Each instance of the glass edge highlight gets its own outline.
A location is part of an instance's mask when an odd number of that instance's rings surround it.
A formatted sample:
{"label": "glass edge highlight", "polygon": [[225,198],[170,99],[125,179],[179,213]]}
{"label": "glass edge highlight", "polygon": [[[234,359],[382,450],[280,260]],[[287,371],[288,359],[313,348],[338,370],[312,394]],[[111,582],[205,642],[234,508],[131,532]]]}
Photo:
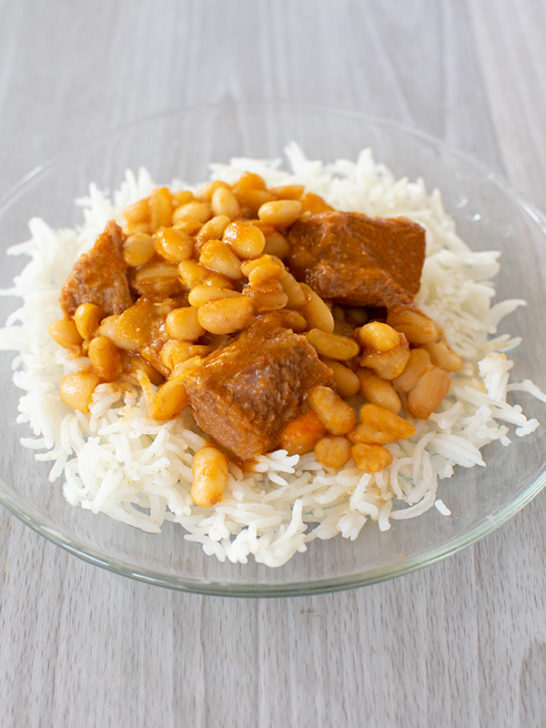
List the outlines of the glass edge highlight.
{"label": "glass edge highlight", "polygon": [[475,543],[499,528],[539,494],[546,487],[546,472],[542,472],[536,481],[513,501],[507,504],[498,512],[493,514],[462,537],[451,539],[441,546],[423,554],[403,560],[389,568],[372,570],[332,579],[319,579],[315,581],[274,584],[270,586],[256,585],[227,584],[220,581],[201,582],[197,580],[180,578],[168,578],[158,572],[151,570],[140,571],[127,562],[109,558],[100,552],[87,549],[84,545],[56,534],[45,524],[31,517],[11,500],[0,493],[0,503],[19,520],[48,541],[86,562],[109,571],[147,584],[184,592],[210,596],[270,598],[290,596],[308,596],[363,587],[405,575],[435,563]]}

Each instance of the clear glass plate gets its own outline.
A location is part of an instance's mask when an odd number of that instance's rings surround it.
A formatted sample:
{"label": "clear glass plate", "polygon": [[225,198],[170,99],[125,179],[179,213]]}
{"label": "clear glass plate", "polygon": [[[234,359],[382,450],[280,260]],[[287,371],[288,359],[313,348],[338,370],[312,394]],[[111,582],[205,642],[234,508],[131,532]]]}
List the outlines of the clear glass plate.
{"label": "clear glass plate", "polygon": [[[27,219],[42,216],[51,226],[71,226],[79,222],[81,213],[72,201],[87,192],[90,181],[110,190],[118,186],[126,169],[146,165],[157,182],[168,183],[175,175],[196,183],[207,178],[209,161],[227,161],[231,156],[280,157],[287,142],[297,139],[309,157],[330,161],[342,156],[353,160],[362,148],[370,145],[377,161],[385,162],[397,176],[423,177],[429,190],[440,188],[446,209],[456,220],[459,233],[474,250],[502,249],[502,270],[497,279],[497,299],[525,297],[529,305],[511,315],[501,329],[523,337],[523,343],[515,352],[514,380],[532,379],[544,389],[545,384],[543,320],[546,261],[545,219],[490,171],[439,141],[387,121],[369,118],[360,114],[313,107],[261,104],[205,107],[176,111],[140,121],[90,142],[29,174],[0,205],[0,225],[3,249],[28,237]],[[18,391],[11,383],[10,354],[0,355],[4,402],[0,412],[0,428],[4,442],[0,458],[0,502],[23,522],[58,545],[96,565],[153,584],[199,593],[240,596],[268,596],[318,593],[359,586],[394,577],[432,563],[476,541],[505,522],[545,486],[546,426],[524,439],[513,437],[513,445],[507,448],[495,443],[484,450],[487,468],[457,469],[455,476],[441,484],[438,494],[452,510],[452,517],[444,517],[434,509],[414,520],[393,522],[391,530],[381,534],[375,524],[367,524],[355,543],[338,537],[326,542],[315,541],[282,568],[272,569],[254,563],[235,565],[204,556],[200,545],[184,541],[182,528],[167,523],[160,535],[150,535],[65,503],[60,483],[47,482],[48,465],[34,461],[32,453],[20,447],[19,438],[27,432],[15,424]],[[8,287],[22,259],[3,256],[0,287]],[[544,405],[523,393],[519,398],[529,416],[544,417]],[[2,321],[18,302],[2,297],[0,315]]]}

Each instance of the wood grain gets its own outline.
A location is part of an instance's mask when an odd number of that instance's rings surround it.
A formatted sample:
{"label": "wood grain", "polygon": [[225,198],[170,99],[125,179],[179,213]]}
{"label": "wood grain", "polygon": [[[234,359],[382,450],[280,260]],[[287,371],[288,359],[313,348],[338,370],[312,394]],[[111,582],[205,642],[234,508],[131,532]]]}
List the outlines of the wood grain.
{"label": "wood grain", "polygon": [[[91,567],[48,543],[3,511],[0,516],[0,722],[6,728],[25,726],[398,726],[538,727],[545,724],[544,503],[543,494],[502,528],[474,546],[430,568],[390,582],[354,591],[318,597],[262,601],[196,597],[153,588]],[[487,163],[536,204],[544,208],[546,100],[544,92],[546,6],[537,0],[507,4],[475,0],[456,3],[394,0],[390,2],[230,0],[78,3],[0,0],[0,170],[0,196],[34,165],[62,151],[65,146],[136,117],[177,106],[225,100],[286,100],[341,106],[396,119],[443,138]]]}

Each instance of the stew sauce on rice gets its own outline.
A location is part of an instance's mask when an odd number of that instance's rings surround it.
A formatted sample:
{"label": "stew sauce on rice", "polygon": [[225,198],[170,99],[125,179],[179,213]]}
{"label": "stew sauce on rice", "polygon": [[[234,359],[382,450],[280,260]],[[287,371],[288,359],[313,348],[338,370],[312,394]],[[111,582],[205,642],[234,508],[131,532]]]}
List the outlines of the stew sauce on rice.
{"label": "stew sauce on rice", "polygon": [[324,199],[299,185],[268,187],[263,177],[245,172],[233,185],[216,179],[196,192],[157,187],[149,195],[125,208],[123,228],[111,220],[90,251],[80,256],[61,290],[60,301],[65,317],[51,323],[49,331],[54,340],[77,357],[87,357],[88,365],[63,377],[58,389],[63,403],[87,414],[97,385],[107,382],[142,387],[152,419],[168,421],[189,407],[196,423],[211,438],[194,456],[191,496],[195,505],[209,507],[221,500],[228,478],[228,458],[251,465],[254,458],[282,447],[291,455],[314,451],[315,458],[327,468],[343,468],[351,461],[361,472],[378,473],[393,462],[386,445],[415,435],[415,425],[406,417],[426,419],[437,409],[450,388],[449,373],[459,370],[463,359],[451,349],[440,326],[414,305],[425,257],[425,229],[406,217],[372,218],[361,213],[334,210]]}

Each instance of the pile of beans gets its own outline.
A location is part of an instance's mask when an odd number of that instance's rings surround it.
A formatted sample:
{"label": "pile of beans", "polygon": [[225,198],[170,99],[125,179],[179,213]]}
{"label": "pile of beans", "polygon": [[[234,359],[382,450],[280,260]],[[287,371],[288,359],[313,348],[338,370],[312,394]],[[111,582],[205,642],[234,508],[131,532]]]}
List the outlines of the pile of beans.
{"label": "pile of beans", "polygon": [[[65,376],[60,384],[60,398],[70,406],[87,413],[95,387],[101,382],[138,382],[147,394],[151,416],[161,421],[175,417],[188,405],[183,381],[186,367],[225,343],[226,337],[249,327],[260,314],[277,311],[287,327],[304,335],[333,373],[332,386],[316,386],[307,395],[308,410],[284,427],[279,443],[291,454],[313,451],[324,467],[341,468],[352,459],[362,471],[377,472],[388,466],[393,458],[384,445],[412,436],[416,428],[399,414],[403,410],[414,417],[426,418],[437,408],[449,389],[449,373],[457,370],[463,362],[448,346],[438,325],[413,306],[393,308],[382,320],[369,320],[366,308],[330,305],[305,284],[297,281],[283,263],[291,250],[285,233],[297,219],[332,209],[323,199],[295,185],[268,189],[262,177],[246,172],[235,184],[211,181],[197,193],[156,188],[149,197],[130,205],[124,212],[123,257],[129,269],[132,288],[142,297],[122,314],[104,317],[99,307],[91,303],[80,304],[72,317],[53,322],[49,329],[53,338],[68,350],[88,356],[90,368]],[[195,454],[192,496],[196,504],[208,507],[220,499],[227,479],[227,458],[212,442]],[[365,400],[356,415],[353,398],[357,394]],[[142,339],[143,321],[148,331],[148,339]]]}

